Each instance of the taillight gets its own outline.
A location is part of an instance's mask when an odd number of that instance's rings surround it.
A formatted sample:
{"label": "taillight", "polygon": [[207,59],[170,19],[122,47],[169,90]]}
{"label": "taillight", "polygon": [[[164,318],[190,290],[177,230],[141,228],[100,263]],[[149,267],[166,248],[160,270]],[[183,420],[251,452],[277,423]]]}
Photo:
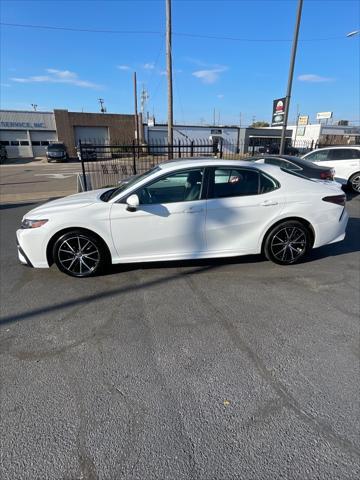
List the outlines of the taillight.
{"label": "taillight", "polygon": [[324,180],[333,180],[334,178],[334,174],[333,170],[330,170],[326,171],[320,172],[320,178]]}
{"label": "taillight", "polygon": [[346,196],[344,195],[335,195],[333,196],[329,196],[325,197],[322,199],[323,201],[339,205],[340,206],[345,206],[346,200]]}

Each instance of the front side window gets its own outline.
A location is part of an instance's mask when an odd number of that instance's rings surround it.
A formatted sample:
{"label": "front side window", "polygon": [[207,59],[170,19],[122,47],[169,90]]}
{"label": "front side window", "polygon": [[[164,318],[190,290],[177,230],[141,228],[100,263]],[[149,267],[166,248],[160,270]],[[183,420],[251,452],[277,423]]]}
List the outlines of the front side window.
{"label": "front side window", "polygon": [[316,151],[311,153],[305,157],[305,159],[314,162],[320,162],[328,160],[328,150],[322,150],[320,151]]}
{"label": "front side window", "polygon": [[259,194],[259,172],[255,170],[251,170],[232,168],[219,168],[214,171],[213,181],[210,184],[209,198],[221,198],[254,195]]}
{"label": "front side window", "polygon": [[169,174],[143,187],[136,192],[139,198],[140,204],[159,204],[190,201],[195,201],[200,199],[202,190],[204,175],[204,168],[201,168],[196,169],[184,170]]}

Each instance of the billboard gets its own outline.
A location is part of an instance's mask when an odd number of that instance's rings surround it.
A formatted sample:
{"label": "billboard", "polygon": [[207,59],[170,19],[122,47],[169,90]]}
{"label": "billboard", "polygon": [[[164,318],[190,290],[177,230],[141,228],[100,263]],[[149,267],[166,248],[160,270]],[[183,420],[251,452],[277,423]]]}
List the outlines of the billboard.
{"label": "billboard", "polygon": [[284,97],[282,98],[273,100],[273,104],[272,121],[271,126],[280,126],[284,125],[285,107],[286,98]]}
{"label": "billboard", "polygon": [[319,120],[324,119],[328,119],[332,118],[332,113],[334,112],[318,112],[316,117],[318,121]]}

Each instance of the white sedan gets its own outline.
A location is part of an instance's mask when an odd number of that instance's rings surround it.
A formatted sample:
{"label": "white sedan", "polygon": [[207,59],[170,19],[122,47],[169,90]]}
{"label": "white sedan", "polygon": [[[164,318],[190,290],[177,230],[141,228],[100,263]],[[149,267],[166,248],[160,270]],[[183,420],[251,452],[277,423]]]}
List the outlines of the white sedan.
{"label": "white sedan", "polygon": [[162,164],[118,187],[80,193],[41,205],[24,216],[21,227],[17,232],[18,252],[20,261],[39,268],[46,268],[55,263],[62,272],[75,277],[85,277],[99,273],[109,264],[235,256],[264,253],[267,258],[279,264],[293,264],[306,256],[310,249],[343,240],[348,219],[345,207],[345,195],[333,186],[316,182],[293,172],[284,171],[275,166],[250,162],[207,159],[184,160]]}

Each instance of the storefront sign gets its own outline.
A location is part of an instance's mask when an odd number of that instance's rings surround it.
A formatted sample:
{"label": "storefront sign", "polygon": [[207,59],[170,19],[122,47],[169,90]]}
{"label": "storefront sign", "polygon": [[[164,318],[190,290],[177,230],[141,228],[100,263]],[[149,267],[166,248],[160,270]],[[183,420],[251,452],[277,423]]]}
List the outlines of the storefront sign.
{"label": "storefront sign", "polygon": [[298,119],[298,125],[300,126],[304,126],[308,124],[309,120],[309,116],[307,115],[302,115],[304,116],[299,116]]}
{"label": "storefront sign", "polygon": [[271,126],[280,126],[284,125],[285,107],[286,98],[284,97],[285,98],[275,99],[273,102],[272,122]]}
{"label": "storefront sign", "polygon": [[46,127],[45,123],[41,122],[12,122],[0,121],[0,127],[2,128],[17,129],[45,129]]}

